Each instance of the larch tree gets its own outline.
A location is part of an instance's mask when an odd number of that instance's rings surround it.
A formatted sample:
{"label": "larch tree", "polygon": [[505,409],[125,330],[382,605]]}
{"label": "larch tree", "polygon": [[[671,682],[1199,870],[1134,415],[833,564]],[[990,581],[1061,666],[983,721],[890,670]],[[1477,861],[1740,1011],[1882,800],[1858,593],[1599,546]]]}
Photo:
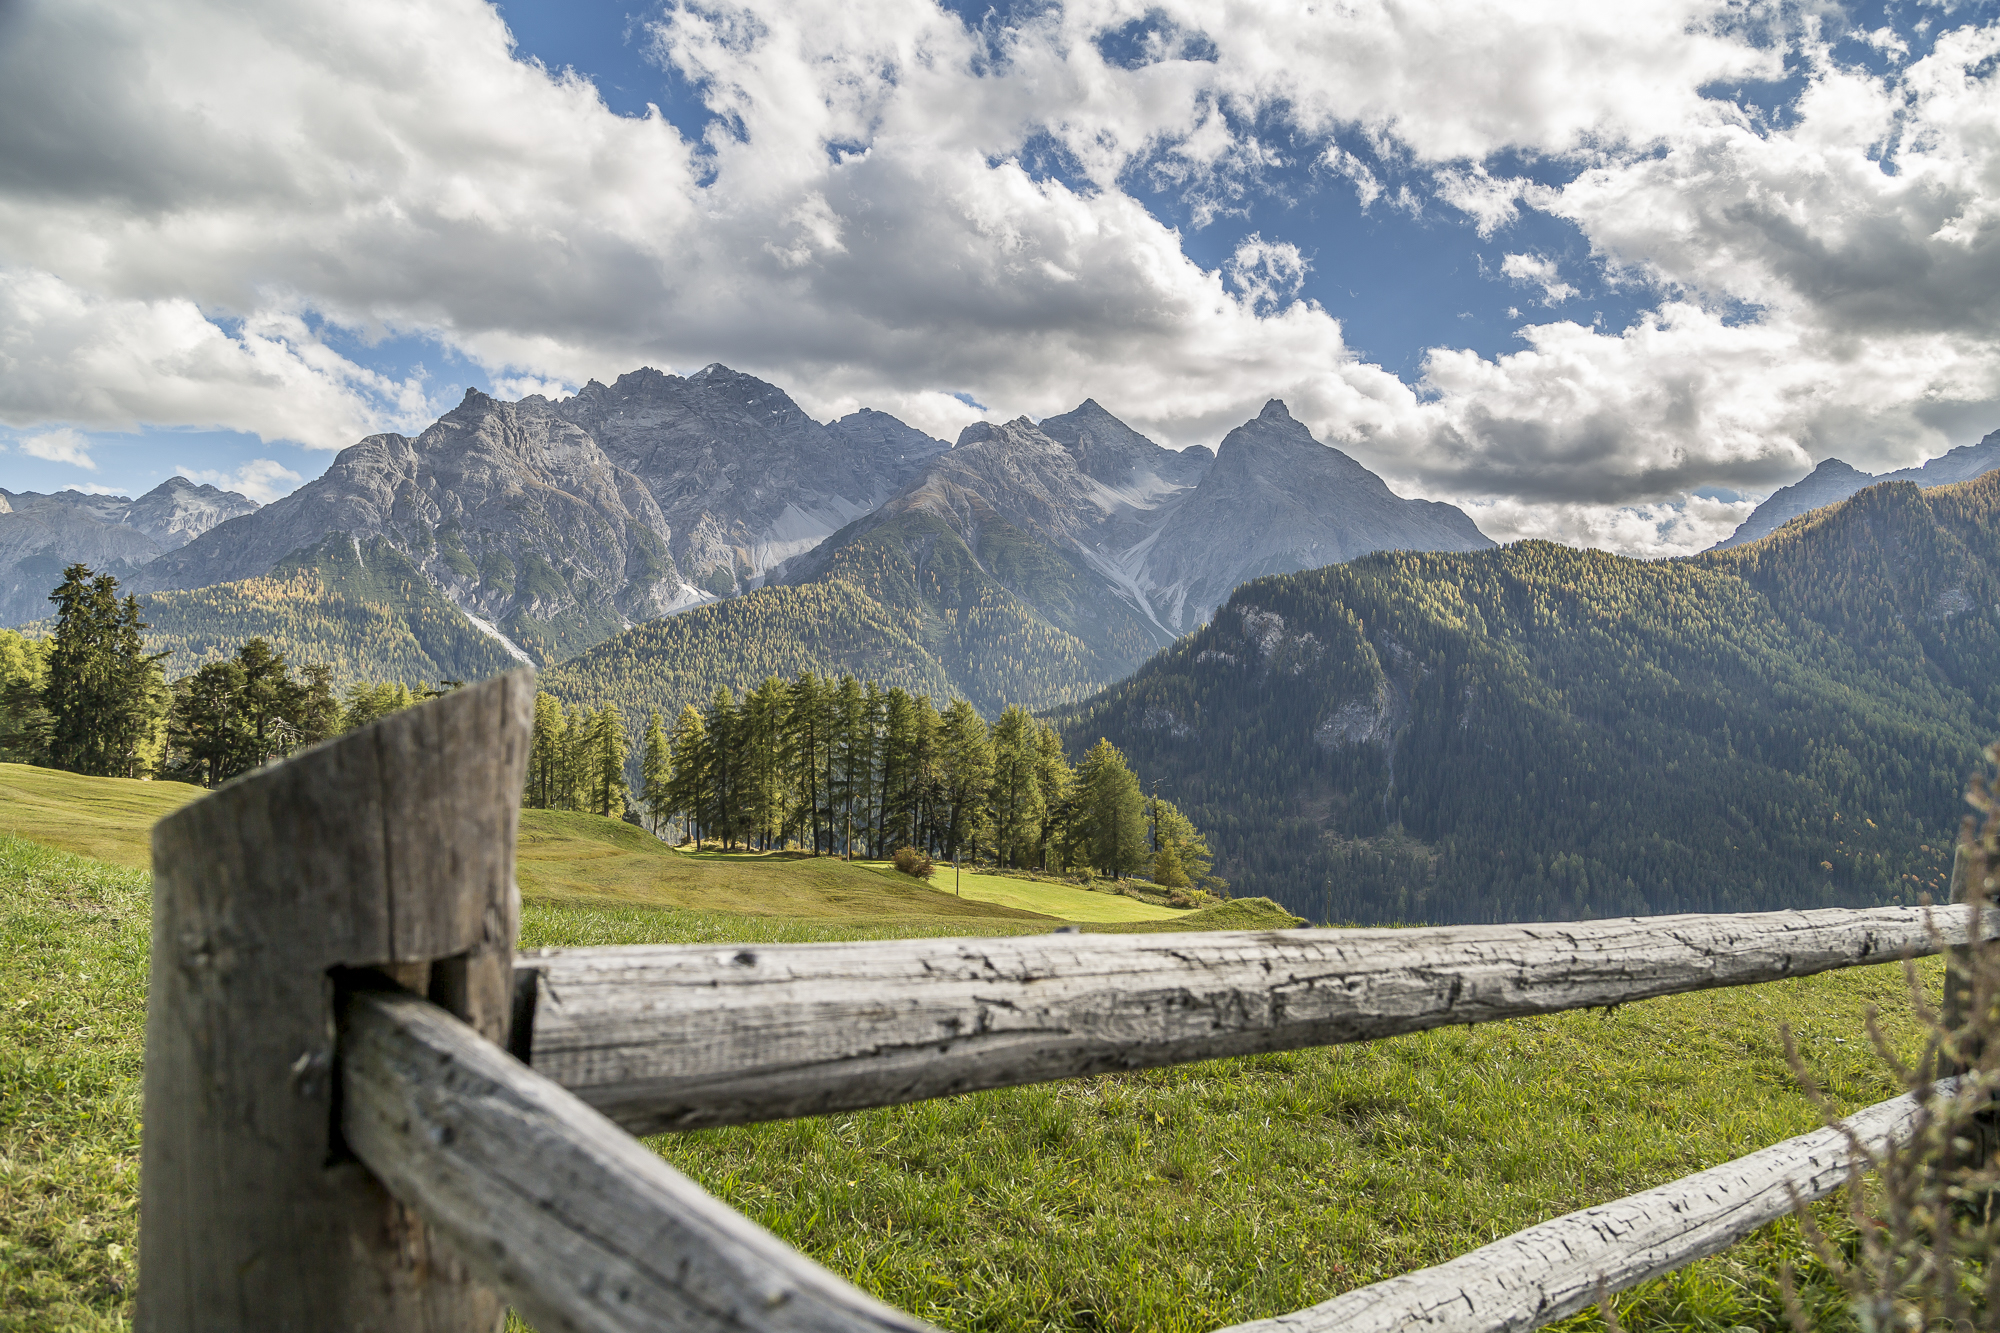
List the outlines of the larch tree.
{"label": "larch tree", "polygon": [[661,716],[656,710],[649,714],[643,742],[644,746],[641,764],[640,804],[646,813],[649,831],[658,837],[664,825],[670,808],[669,788],[671,773],[671,765],[668,741]]}
{"label": "larch tree", "polygon": [[1127,765],[1122,752],[1102,737],[1080,764],[1077,777],[1085,851],[1090,864],[1099,872],[1121,878],[1135,873],[1147,863],[1145,801],[1137,779]]}
{"label": "larch tree", "polygon": [[1007,708],[991,730],[992,772],[989,801],[996,860],[1019,868],[1031,864],[1040,846],[1044,811],[1038,771],[1041,761],[1038,730],[1034,720],[1025,709],[1016,704]]}

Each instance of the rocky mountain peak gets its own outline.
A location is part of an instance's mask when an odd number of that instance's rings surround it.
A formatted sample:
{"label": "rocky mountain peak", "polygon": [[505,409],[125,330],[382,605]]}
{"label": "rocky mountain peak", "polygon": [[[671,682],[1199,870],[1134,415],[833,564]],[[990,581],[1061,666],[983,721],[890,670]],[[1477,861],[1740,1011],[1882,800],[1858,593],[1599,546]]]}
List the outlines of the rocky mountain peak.
{"label": "rocky mountain peak", "polygon": [[1087,399],[1071,412],[1043,419],[1038,429],[1067,447],[1085,474],[1120,493],[1127,502],[1141,508],[1153,508],[1177,489],[1194,485],[1214,460],[1213,452],[1201,446],[1178,453],[1159,445],[1110,413],[1093,399]]}
{"label": "rocky mountain peak", "polygon": [[1279,421],[1296,423],[1283,400],[1274,398],[1267,402],[1261,410],[1257,419],[1261,421]]}
{"label": "rocky mountain peak", "polygon": [[1061,444],[1047,435],[1028,417],[1024,415],[1005,423],[975,422],[962,429],[955,446],[959,449],[991,444],[1003,448],[1027,449],[1039,451],[1061,450]]}

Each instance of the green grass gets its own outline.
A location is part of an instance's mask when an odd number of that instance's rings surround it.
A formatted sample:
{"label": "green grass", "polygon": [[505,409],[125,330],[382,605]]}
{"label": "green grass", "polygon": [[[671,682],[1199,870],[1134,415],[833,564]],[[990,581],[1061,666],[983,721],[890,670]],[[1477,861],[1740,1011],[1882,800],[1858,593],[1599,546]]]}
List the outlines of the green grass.
{"label": "green grass", "polygon": [[125,1328],[135,1277],[141,1060],[149,924],[149,876],[0,834],[0,1331],[27,1333]]}
{"label": "green grass", "polygon": [[17,763],[0,763],[0,831],[117,865],[149,867],[151,823],[204,793],[203,789],[182,783],[90,777]]}
{"label": "green grass", "polygon": [[[910,1107],[652,1140],[664,1156],[735,1207],[882,1297],[952,1330],[1195,1330],[1301,1307],[1358,1285],[1442,1260],[1543,1218],[1655,1185],[1813,1127],[1816,1118],[1784,1067],[1777,1028],[1791,1022],[1813,1071],[1845,1107],[1871,1103],[1896,1091],[1860,1038],[1863,1008],[1878,1003],[1896,1041],[1915,1036],[1898,969],[1887,965],[1797,981],[1334,1048],[966,1096]],[[138,1124],[148,919],[145,874],[0,835],[0,1332],[126,1328],[135,1269]],[[629,901],[544,897],[528,903],[522,945],[689,940],[798,940],[1049,930],[1048,917],[899,915],[804,918]],[[1775,1273],[1780,1257],[1812,1269],[1790,1224],[1624,1298],[1627,1329],[1715,1330],[1779,1328]],[[1270,920],[1254,900],[1182,915],[1174,925]],[[760,867],[742,860],[687,858],[726,887]]]}
{"label": "green grass", "polygon": [[814,919],[954,918],[968,921],[1012,919],[1051,928],[1058,919],[1027,910],[953,896],[866,865],[790,852],[764,853],[683,852],[666,845],[635,826],[589,814],[524,809],[518,846],[517,876],[525,900],[596,907],[650,907]]}
{"label": "green grass", "polygon": [[[1013,875],[960,870],[940,862],[929,885],[932,890],[967,901],[989,903],[1073,922],[1120,922],[1165,921],[1185,917],[1186,912],[1147,903],[1124,895],[1094,891],[1058,880],[1028,879]],[[909,885],[918,882],[895,871],[888,862],[872,861],[854,863]]]}

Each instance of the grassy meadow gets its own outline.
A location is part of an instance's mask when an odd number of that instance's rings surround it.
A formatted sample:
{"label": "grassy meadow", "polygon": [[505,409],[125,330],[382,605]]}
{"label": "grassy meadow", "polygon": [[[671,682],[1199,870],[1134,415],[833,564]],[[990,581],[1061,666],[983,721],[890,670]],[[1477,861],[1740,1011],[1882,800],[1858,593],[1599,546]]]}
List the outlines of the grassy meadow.
{"label": "grassy meadow", "polygon": [[[1891,964],[1791,982],[1342,1047],[964,1096],[911,1107],[654,1139],[661,1154],[736,1207],[878,1295],[950,1330],[1199,1330],[1300,1307],[1349,1288],[1444,1259],[1545,1217],[1651,1186],[1814,1127],[1817,1119],[1784,1065],[1777,1029],[1790,1022],[1813,1072],[1845,1107],[1875,1102],[1897,1090],[1864,1044],[1862,1014],[1873,1003],[1898,1042],[1915,1040],[1900,970]],[[8,831],[0,831],[0,1331],[126,1329],[135,1270],[142,1025],[149,917],[147,876],[130,858],[165,795],[63,776],[63,789],[0,765]],[[532,812],[522,821],[523,946],[685,940],[801,940],[1048,931],[1055,915],[896,882],[866,863],[682,855],[609,821]],[[1730,1330],[1781,1328],[1775,1273],[1780,1258],[1814,1269],[1789,1222],[1620,1300],[1626,1329]],[[1253,903],[1236,902],[1170,919],[1088,923],[1090,931],[1271,925],[1287,919]],[[95,857],[58,847],[50,830],[88,826]],[[1824,1327],[1841,1327],[1846,1314],[1809,1285]]]}

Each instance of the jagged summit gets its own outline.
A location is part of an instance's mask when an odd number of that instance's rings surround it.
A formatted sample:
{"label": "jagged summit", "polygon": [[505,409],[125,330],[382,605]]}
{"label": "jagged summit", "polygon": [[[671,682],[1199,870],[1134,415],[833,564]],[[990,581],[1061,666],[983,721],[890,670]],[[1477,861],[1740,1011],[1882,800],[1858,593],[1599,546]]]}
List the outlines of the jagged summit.
{"label": "jagged summit", "polygon": [[1269,400],[1257,417],[1227,434],[1199,487],[1165,519],[1147,559],[1145,575],[1157,613],[1178,633],[1202,623],[1242,583],[1265,574],[1286,573],[1341,562],[1379,550],[1475,551],[1496,545],[1456,506],[1396,496],[1382,479],[1345,453],[1319,442],[1279,399]]}
{"label": "jagged summit", "polygon": [[266,574],[295,552],[316,550],[331,533],[387,541],[477,626],[539,661],[569,655],[641,621],[757,586],[770,568],[879,506],[945,445],[882,413],[858,413],[831,425],[818,423],[775,385],[715,363],[686,378],[646,366],[554,402],[539,394],[508,403],[475,389],[416,437],[375,435],[340,453],[327,473],[265,509],[144,567],[133,580],[143,590],[191,588]]}

